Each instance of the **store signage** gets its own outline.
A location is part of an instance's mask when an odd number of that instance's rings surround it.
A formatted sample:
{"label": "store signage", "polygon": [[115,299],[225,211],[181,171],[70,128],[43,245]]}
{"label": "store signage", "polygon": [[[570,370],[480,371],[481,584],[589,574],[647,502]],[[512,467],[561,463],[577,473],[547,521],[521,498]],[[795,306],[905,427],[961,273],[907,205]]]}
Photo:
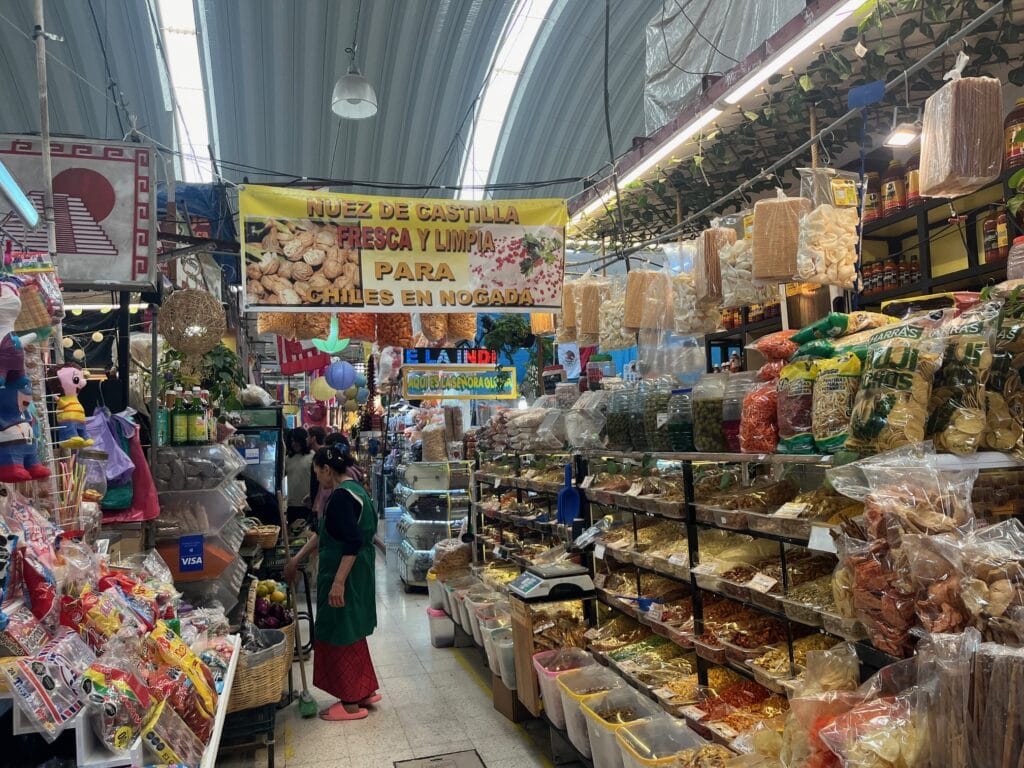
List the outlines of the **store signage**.
{"label": "store signage", "polygon": [[204,535],[187,535],[179,537],[179,571],[183,573],[192,572],[201,572],[204,568]]}
{"label": "store signage", "polygon": [[449,365],[453,364],[464,365],[498,365],[498,356],[496,351],[486,349],[464,348],[406,348],[403,353],[403,364],[418,365]]}
{"label": "store signage", "polygon": [[486,201],[392,198],[246,185],[238,189],[244,255],[245,307],[248,311],[282,311],[339,310],[382,313],[419,311],[432,313],[560,311],[564,255],[564,229],[567,218],[564,200],[542,199]]}
{"label": "store signage", "polygon": [[403,394],[406,399],[513,399],[518,397],[515,367],[467,366],[405,365],[402,370],[403,380]]}
{"label": "store signage", "polygon": [[[151,289],[155,286],[156,184],[152,174],[152,149],[142,143],[57,139],[51,142],[51,150],[57,250],[55,260],[62,283],[67,288],[120,288]],[[0,135],[0,158],[42,216],[44,187],[41,140],[37,137]],[[0,196],[0,227],[25,250],[48,251],[46,225],[29,230],[4,199]]]}

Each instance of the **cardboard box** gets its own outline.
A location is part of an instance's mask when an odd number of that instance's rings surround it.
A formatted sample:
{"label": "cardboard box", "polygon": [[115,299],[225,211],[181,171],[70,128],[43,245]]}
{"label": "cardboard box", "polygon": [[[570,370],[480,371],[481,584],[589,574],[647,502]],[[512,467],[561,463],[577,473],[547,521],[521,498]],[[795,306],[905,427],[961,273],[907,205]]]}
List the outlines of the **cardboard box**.
{"label": "cardboard box", "polygon": [[498,711],[512,722],[519,723],[529,719],[530,714],[517,697],[516,692],[506,688],[499,675],[492,673],[492,696],[494,709]]}
{"label": "cardboard box", "polygon": [[542,708],[539,687],[532,661],[532,656],[535,651],[534,636],[533,615],[526,603],[510,595],[516,676],[516,694],[519,700],[533,716],[539,716]]}

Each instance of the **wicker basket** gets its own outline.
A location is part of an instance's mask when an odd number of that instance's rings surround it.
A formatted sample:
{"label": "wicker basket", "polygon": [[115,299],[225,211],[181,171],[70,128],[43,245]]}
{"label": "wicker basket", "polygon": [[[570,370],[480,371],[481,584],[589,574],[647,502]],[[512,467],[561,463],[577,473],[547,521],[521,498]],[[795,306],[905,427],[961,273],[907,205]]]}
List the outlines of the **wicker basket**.
{"label": "wicker basket", "polygon": [[280,526],[276,525],[257,525],[246,530],[243,541],[243,545],[248,546],[256,545],[263,549],[271,549],[276,547],[280,534]]}
{"label": "wicker basket", "polygon": [[[227,712],[231,713],[280,702],[293,657],[295,646],[296,620],[279,629],[259,630],[277,635],[280,640],[269,648],[253,653],[241,651],[235,678],[230,692]],[[254,578],[250,584],[246,605],[246,618],[253,623],[257,588],[257,582]]]}

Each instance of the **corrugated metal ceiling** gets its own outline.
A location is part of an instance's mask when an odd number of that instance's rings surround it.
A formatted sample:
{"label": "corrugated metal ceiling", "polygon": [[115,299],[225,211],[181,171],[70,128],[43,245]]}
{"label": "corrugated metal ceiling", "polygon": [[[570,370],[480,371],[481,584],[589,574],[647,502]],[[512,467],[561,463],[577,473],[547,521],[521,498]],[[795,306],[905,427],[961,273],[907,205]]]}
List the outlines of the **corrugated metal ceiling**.
{"label": "corrugated metal ceiling", "polygon": [[[364,0],[359,32],[359,65],[378,91],[379,114],[367,121],[341,121],[329,111],[332,84],[346,69],[357,0],[194,0],[206,45],[217,158],[288,175],[389,182],[457,184],[470,125],[466,116],[482,84],[514,0]],[[555,0],[538,44],[530,54],[500,141],[490,181],[504,183],[592,174],[607,160],[602,94],[604,4],[598,0]],[[120,139],[128,127],[126,115],[114,107],[107,86],[112,77],[124,95],[128,112],[138,115],[138,128],[164,145],[172,145],[171,116],[166,107],[147,0],[46,0],[47,30],[66,39],[48,43],[51,123],[53,133]],[[643,129],[644,26],[660,8],[661,0],[612,0],[610,89],[616,153],[622,152]],[[38,132],[31,0],[8,0],[0,5],[0,87],[0,132]],[[267,181],[268,175],[221,166],[221,173],[231,180]],[[536,192],[552,196],[577,192],[576,185]],[[100,37],[105,40],[111,78],[106,73]]]}

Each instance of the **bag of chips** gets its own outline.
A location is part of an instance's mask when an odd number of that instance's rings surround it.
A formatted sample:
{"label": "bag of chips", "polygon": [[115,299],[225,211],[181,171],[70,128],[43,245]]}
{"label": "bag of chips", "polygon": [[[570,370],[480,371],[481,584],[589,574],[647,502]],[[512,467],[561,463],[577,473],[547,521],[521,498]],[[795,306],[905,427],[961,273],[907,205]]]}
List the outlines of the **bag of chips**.
{"label": "bag of chips", "polygon": [[863,331],[882,327],[896,322],[895,318],[889,317],[878,313],[863,311],[856,311],[849,313],[842,313],[834,312],[819,320],[805,327],[792,336],[793,342],[799,345],[818,339],[835,339]]}
{"label": "bag of chips", "polygon": [[924,440],[933,379],[941,364],[945,343],[940,327],[951,315],[951,310],[939,310],[881,329],[871,337],[861,383],[851,415],[850,432],[846,447],[863,452],[881,452]]}
{"label": "bag of chips", "polygon": [[817,374],[816,364],[812,361],[789,363],[781,370],[777,386],[778,399],[777,408],[779,443],[778,452],[786,454],[812,454],[814,450],[813,425],[812,417],[813,407],[814,382]]}
{"label": "bag of chips", "polygon": [[858,199],[855,174],[835,171],[827,168],[800,168],[801,196],[811,200],[814,208],[801,217],[799,238],[794,279],[800,282],[822,285],[835,285],[851,291],[856,286],[858,251]]}
{"label": "bag of chips", "polygon": [[[635,335],[626,329],[624,321],[625,311],[625,284],[620,278],[609,282],[609,297],[601,306],[599,312],[599,323],[600,327],[599,346],[602,352],[607,352],[635,347],[636,341]],[[575,341],[574,334],[568,341]]]}
{"label": "bag of chips", "polygon": [[948,338],[941,367],[936,375],[932,391],[927,432],[939,450],[959,454],[975,453],[982,445],[986,428],[986,403],[985,388],[992,365],[994,341],[1002,302],[996,301],[981,304],[948,323],[945,329]]}
{"label": "bag of chips", "polygon": [[157,702],[151,695],[146,685],[137,673],[139,658],[127,657],[108,651],[99,661],[95,662],[83,673],[81,685],[88,704],[89,716],[95,733],[107,748],[117,753],[126,753],[136,741]]}
{"label": "bag of chips", "polygon": [[81,673],[95,661],[95,654],[76,633],[63,628],[34,656],[20,657],[2,664],[2,668],[17,705],[38,730],[47,742],[52,743],[77,716],[84,706],[84,699],[80,687]]}
{"label": "bag of chips", "polygon": [[152,668],[147,676],[147,683],[150,688],[160,691],[163,698],[168,699],[176,711],[201,740],[208,740],[212,729],[217,703],[215,685],[209,670],[180,638],[162,621],[146,636],[147,651]]}
{"label": "bag of chips", "polygon": [[854,353],[848,352],[836,357],[817,361],[817,377],[814,382],[812,423],[815,447],[819,453],[830,454],[842,449],[847,439],[851,414],[860,382],[862,367],[861,359]]}
{"label": "bag of chips", "polygon": [[792,330],[783,330],[763,336],[746,347],[756,351],[769,360],[788,360],[796,353],[799,345],[792,340],[798,331]]}

